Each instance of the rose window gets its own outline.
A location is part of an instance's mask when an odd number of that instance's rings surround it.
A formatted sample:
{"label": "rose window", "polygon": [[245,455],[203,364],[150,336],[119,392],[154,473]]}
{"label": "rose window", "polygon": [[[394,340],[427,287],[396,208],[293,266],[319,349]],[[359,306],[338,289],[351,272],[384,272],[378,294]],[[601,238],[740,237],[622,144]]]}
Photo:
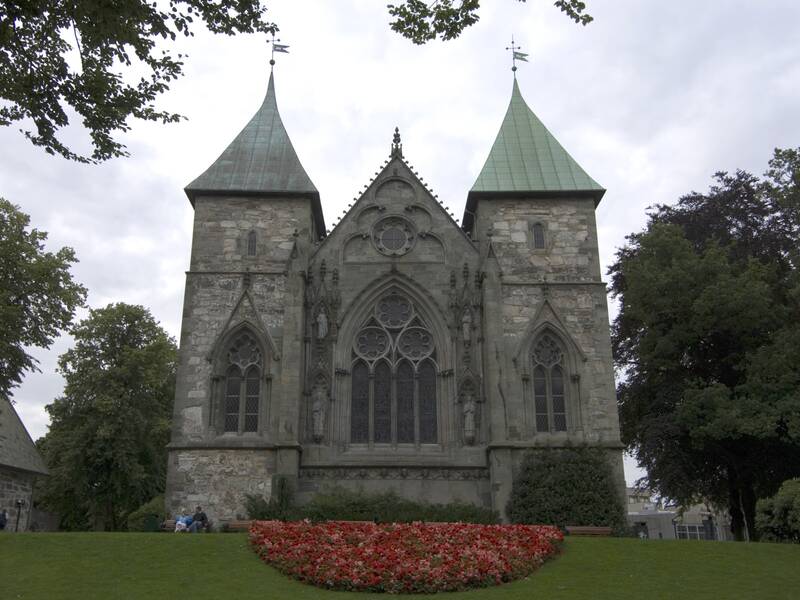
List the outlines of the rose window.
{"label": "rose window", "polygon": [[392,294],[385,297],[378,302],[376,308],[376,317],[381,324],[390,329],[396,329],[404,326],[410,321],[413,315],[413,308],[411,302],[404,297],[397,294]]}
{"label": "rose window", "polygon": [[429,355],[433,352],[434,346],[432,336],[427,330],[417,327],[413,327],[404,331],[401,335],[398,342],[398,348],[401,354],[413,360],[417,360],[425,357]]}
{"label": "rose window", "polygon": [[385,331],[376,327],[368,327],[363,329],[357,334],[355,342],[355,351],[360,355],[370,360],[374,359],[385,354],[389,347],[389,338]]}
{"label": "rose window", "polygon": [[413,246],[416,237],[416,233],[413,224],[409,221],[400,217],[387,217],[377,222],[373,228],[372,239],[374,244],[378,251],[386,255],[393,256],[400,256],[410,251]]}

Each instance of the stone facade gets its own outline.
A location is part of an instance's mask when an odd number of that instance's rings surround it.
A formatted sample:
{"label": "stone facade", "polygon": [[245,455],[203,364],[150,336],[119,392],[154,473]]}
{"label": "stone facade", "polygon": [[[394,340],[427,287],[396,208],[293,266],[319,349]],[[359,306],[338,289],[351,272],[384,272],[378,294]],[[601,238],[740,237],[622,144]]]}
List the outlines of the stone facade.
{"label": "stone facade", "polygon": [[401,495],[431,502],[467,501],[504,511],[516,466],[527,449],[585,443],[607,448],[623,495],[624,486],[605,290],[600,274],[594,210],[600,196],[581,193],[471,193],[464,227],[459,227],[404,159],[397,135],[389,160],[335,228],[323,235],[318,197],[309,180],[309,193],[256,192],[192,193],[195,221],[190,270],[187,274],[167,495],[169,513],[200,504],[218,521],[242,517],[244,494],[269,495],[275,474],[291,478],[301,502],[331,483],[367,491],[393,489]]}
{"label": "stone facade", "polygon": [[[30,512],[32,504],[32,490],[36,475],[32,473],[0,466],[0,511],[6,509],[8,516],[6,531],[12,532],[17,531],[27,531],[30,521]],[[25,503],[20,506],[17,502],[21,500]]]}
{"label": "stone facade", "polygon": [[32,495],[34,484],[37,478],[48,476],[48,472],[36,447],[11,403],[6,398],[0,398],[0,511],[5,510],[9,516],[6,531],[27,531],[32,522],[30,513],[33,500]]}

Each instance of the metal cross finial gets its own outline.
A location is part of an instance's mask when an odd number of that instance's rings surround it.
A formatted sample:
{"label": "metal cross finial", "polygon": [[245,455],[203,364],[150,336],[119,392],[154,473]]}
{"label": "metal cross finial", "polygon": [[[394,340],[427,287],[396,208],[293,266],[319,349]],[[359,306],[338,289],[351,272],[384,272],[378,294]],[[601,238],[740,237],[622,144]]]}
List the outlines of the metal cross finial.
{"label": "metal cross finial", "polygon": [[271,58],[269,62],[271,69],[275,64],[274,55],[276,52],[281,53],[289,53],[288,48],[290,47],[284,44],[278,43],[282,40],[276,39],[275,35],[276,31],[274,30],[271,32],[272,36],[272,40],[267,42],[272,44],[271,51]]}
{"label": "metal cross finial", "polygon": [[520,52],[522,48],[519,46],[515,45],[514,39],[512,34],[512,39],[511,46],[505,48],[512,51],[512,67],[511,71],[515,73],[517,69],[516,65],[516,61],[519,60],[524,62],[528,62],[527,58],[529,54]]}

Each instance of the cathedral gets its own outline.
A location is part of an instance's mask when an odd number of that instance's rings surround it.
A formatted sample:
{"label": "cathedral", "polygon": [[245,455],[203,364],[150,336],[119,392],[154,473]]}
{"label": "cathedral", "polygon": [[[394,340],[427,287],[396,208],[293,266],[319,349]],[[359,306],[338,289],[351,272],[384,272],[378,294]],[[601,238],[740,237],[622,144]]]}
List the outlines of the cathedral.
{"label": "cathedral", "polygon": [[337,225],[326,232],[320,196],[293,147],[278,110],[273,74],[262,106],[216,161],[184,189],[194,210],[193,242],[186,282],[166,495],[169,513],[201,505],[217,523],[244,517],[245,494],[269,497],[276,476],[288,477],[300,504],[332,484],[366,492],[394,489],[401,496],[434,503],[461,501],[494,508],[503,515],[522,454],[538,449],[587,444],[605,449],[623,495],[624,483],[605,287],[600,275],[595,210],[605,191],[580,167],[527,105],[514,78],[509,106],[485,163],[468,194],[460,227],[405,159],[398,130],[375,177]]}

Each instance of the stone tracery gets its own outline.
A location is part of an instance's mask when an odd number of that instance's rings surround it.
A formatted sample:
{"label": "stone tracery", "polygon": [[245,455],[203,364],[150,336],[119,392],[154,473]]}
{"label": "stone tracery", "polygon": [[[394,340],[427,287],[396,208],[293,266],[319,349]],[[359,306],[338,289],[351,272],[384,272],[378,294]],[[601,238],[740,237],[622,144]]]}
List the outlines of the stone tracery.
{"label": "stone tracery", "polygon": [[434,336],[406,296],[398,292],[390,292],[377,301],[373,314],[356,334],[353,344],[353,366],[351,374],[351,397],[350,442],[383,444],[438,443],[437,372]]}

